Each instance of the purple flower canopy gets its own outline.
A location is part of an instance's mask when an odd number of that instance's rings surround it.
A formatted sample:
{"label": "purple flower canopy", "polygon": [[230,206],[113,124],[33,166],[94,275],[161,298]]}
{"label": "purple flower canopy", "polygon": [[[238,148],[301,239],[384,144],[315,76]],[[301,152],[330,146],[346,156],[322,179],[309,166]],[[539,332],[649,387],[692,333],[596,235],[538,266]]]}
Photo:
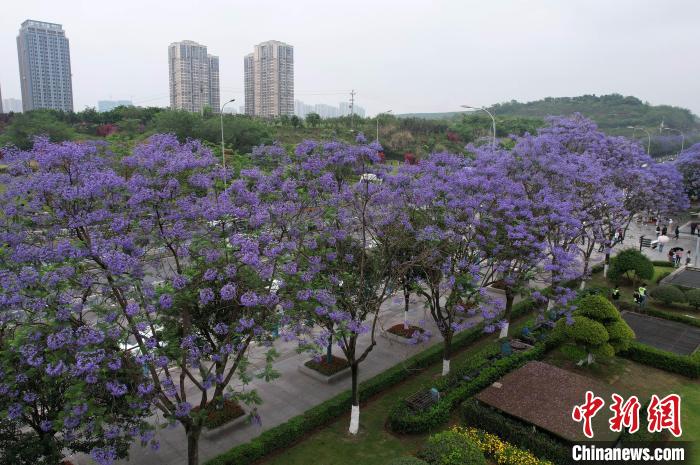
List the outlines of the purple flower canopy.
{"label": "purple flower canopy", "polygon": [[[39,138],[31,151],[9,150],[5,153],[0,238],[0,327],[23,328],[0,354],[0,408],[18,423],[33,412],[30,406],[60,383],[87,391],[87,397],[61,397],[62,409],[53,415],[45,408],[30,423],[63,439],[62,448],[84,441],[94,444],[91,456],[101,464],[114,461],[121,441],[140,441],[158,447],[145,416],[154,410],[188,427],[202,427],[192,409],[205,408],[208,401],[233,396],[238,402],[256,402],[256,394],[246,388],[227,393],[236,378],[246,385],[249,379],[247,355],[252,343],[267,352],[265,378],[274,380],[272,340],[279,333],[318,355],[335,343],[351,363],[360,364],[374,347],[357,349],[356,341],[365,334],[373,342],[384,302],[404,284],[427,298],[446,296],[447,304],[436,309],[438,327],[444,336],[473,325],[462,318],[480,315],[491,330],[501,325],[507,307],[486,295],[483,288],[499,281],[510,292],[527,292],[527,283],[536,274],[549,276],[553,289],[546,296],[564,313],[570,308],[571,292],[560,284],[581,274],[581,237],[600,243],[633,215],[644,210],[668,212],[688,206],[681,184],[696,189],[698,146],[690,147],[675,164],[655,164],[636,143],[602,134],[591,121],[577,116],[553,119],[537,134],[514,138],[513,148],[468,147],[467,154],[434,153],[414,165],[393,166],[383,163],[379,147],[358,136],[357,143],[303,141],[290,154],[280,145],[255,147],[252,165],[235,175],[220,166],[216,156],[199,141],[178,142],[173,135],[155,135],[122,157],[103,144],[67,142],[57,144]],[[105,411],[91,397],[114,407]],[[187,383],[176,382],[182,372]]]}

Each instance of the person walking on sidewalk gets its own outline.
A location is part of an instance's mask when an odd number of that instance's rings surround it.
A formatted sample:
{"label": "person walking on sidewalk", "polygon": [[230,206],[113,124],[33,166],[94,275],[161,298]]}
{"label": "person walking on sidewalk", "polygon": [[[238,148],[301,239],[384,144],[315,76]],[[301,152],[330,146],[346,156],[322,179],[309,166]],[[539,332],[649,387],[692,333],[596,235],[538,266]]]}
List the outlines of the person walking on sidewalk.
{"label": "person walking on sidewalk", "polygon": [[679,227],[677,224],[674,231],[674,239],[677,240],[679,239],[680,231]]}
{"label": "person walking on sidewalk", "polygon": [[690,266],[691,260],[691,251],[689,250],[686,255],[685,264],[685,266]]}

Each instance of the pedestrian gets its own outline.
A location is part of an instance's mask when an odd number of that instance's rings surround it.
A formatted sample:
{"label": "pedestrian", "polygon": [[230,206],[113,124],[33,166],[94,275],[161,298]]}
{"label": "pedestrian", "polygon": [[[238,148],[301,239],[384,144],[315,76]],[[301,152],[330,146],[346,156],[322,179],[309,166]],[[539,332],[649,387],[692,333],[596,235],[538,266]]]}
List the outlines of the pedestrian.
{"label": "pedestrian", "polygon": [[674,237],[676,241],[677,239],[678,241],[680,232],[679,227],[680,226],[676,225],[674,233]]}
{"label": "pedestrian", "polygon": [[676,251],[674,259],[675,263],[674,262],[675,267],[679,267],[681,262],[681,253],[680,251]]}
{"label": "pedestrian", "polygon": [[674,253],[671,249],[668,253],[667,257],[669,262],[673,263],[674,261]]}
{"label": "pedestrian", "polygon": [[685,266],[689,266],[691,262],[691,251],[689,250],[686,255],[685,264]]}
{"label": "pedestrian", "polygon": [[638,305],[641,309],[641,299],[640,295],[638,291],[635,291],[633,294],[633,298],[636,305]]}
{"label": "pedestrian", "polygon": [[664,243],[660,241],[658,241],[658,250],[659,252],[663,252]]}
{"label": "pedestrian", "polygon": [[693,221],[690,225],[690,231],[691,235],[695,235],[695,232],[697,228],[698,224],[694,222]]}
{"label": "pedestrian", "polygon": [[666,225],[664,225],[661,231],[661,235],[667,235],[668,230]]}
{"label": "pedestrian", "polygon": [[657,239],[661,233],[661,229],[659,225],[657,223],[656,229],[656,233]]}
{"label": "pedestrian", "polygon": [[645,307],[647,295],[646,294],[647,290],[643,282],[642,284],[638,290],[640,297],[640,308],[644,308]]}

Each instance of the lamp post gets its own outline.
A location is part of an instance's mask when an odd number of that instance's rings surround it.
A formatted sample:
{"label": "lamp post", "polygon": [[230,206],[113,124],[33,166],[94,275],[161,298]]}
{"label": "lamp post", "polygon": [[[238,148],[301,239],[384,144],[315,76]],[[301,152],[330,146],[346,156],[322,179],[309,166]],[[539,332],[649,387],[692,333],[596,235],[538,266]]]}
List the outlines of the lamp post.
{"label": "lamp post", "polygon": [[[226,105],[235,101],[235,98],[228,101],[223,104],[220,110],[220,121],[221,137],[222,159],[222,163],[225,171],[226,165],[225,149],[224,142],[224,131],[223,120],[224,108]],[[226,181],[225,184],[226,186]]]}
{"label": "lamp post", "polygon": [[684,151],[684,141],[685,137],[683,132],[677,129],[666,127],[661,126],[663,130],[672,131],[678,132],[681,136],[682,137],[681,148],[679,154]]}
{"label": "lamp post", "polygon": [[640,130],[646,133],[646,134],[648,138],[647,151],[647,155],[650,155],[650,150],[651,136],[649,131],[644,128],[641,127],[631,126],[626,127],[633,130],[633,137],[634,135],[634,131],[636,130]]}
{"label": "lamp post", "polygon": [[493,114],[483,107],[476,107],[468,105],[461,105],[461,107],[466,109],[473,110],[480,110],[485,112],[491,117],[492,121],[492,127],[493,135],[492,146],[495,150],[496,144],[496,122],[494,117]]}
{"label": "lamp post", "polygon": [[389,114],[393,111],[391,109],[377,114],[376,117],[376,139],[378,143],[379,141],[379,119],[382,114]]}

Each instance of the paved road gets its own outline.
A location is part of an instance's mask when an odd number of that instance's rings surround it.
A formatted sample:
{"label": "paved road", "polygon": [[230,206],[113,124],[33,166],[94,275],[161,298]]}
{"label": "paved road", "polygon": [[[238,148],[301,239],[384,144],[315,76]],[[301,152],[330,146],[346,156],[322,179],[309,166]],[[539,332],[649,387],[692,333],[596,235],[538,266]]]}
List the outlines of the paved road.
{"label": "paved road", "polygon": [[[316,381],[299,372],[298,367],[308,360],[308,355],[297,353],[295,344],[276,340],[275,347],[280,356],[273,366],[282,376],[270,383],[255,379],[248,388],[257,390],[264,403],[257,409],[262,419],[262,426],[246,424],[224,429],[218,434],[200,438],[200,462],[203,462],[255,437],[265,430],[275,426],[350,388],[349,378],[330,385]],[[419,345],[409,346],[392,342],[382,337],[377,337],[377,344],[360,369],[360,379],[365,380],[388,369],[429,346],[440,343],[442,340],[431,318],[417,297],[412,296],[409,315],[412,321],[424,320],[426,326],[434,335],[430,342]],[[119,462],[140,465],[185,465],[187,461],[186,441],[183,427],[178,425],[172,428],[158,431],[161,448],[157,453],[135,444],[131,449],[130,460]],[[403,296],[386,301],[381,326],[387,328],[403,320]],[[655,225],[630,225],[623,247],[638,246],[640,234],[655,238]],[[695,251],[697,238],[690,236],[687,224],[678,241],[672,239],[669,246],[678,246]],[[262,351],[254,349],[251,354],[253,365],[259,368],[264,364]],[[661,260],[666,258],[666,252],[660,253],[656,250],[644,249],[644,253],[652,259]],[[77,465],[86,465],[92,463],[87,456],[76,456],[70,459]],[[596,263],[605,259],[603,254],[595,253],[592,261]],[[365,335],[360,341],[366,346],[369,338]],[[197,390],[193,389],[191,394],[196,395]],[[623,248],[618,245],[615,250]]]}

